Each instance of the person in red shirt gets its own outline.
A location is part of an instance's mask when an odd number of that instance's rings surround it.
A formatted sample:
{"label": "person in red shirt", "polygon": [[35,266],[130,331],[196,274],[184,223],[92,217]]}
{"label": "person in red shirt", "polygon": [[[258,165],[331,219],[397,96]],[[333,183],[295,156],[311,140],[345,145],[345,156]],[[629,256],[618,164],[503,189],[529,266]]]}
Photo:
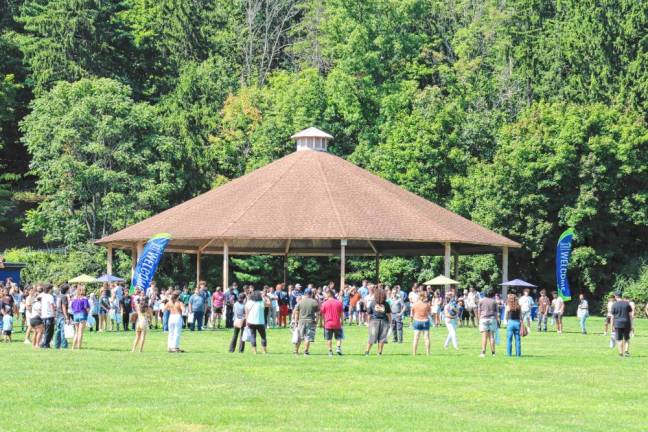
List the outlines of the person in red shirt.
{"label": "person in red shirt", "polygon": [[340,356],[342,355],[341,346],[343,335],[343,318],[344,320],[343,306],[342,302],[333,297],[335,293],[333,289],[326,290],[326,301],[324,301],[320,307],[320,324],[324,329],[324,335],[328,349],[328,355],[333,356],[332,347],[332,340],[335,336],[337,348],[336,353]]}

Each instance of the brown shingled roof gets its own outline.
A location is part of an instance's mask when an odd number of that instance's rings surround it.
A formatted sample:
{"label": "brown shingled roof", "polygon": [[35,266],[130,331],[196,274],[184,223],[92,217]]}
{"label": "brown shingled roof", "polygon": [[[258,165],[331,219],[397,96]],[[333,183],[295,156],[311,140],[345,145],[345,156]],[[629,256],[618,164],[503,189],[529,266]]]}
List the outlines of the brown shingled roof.
{"label": "brown shingled roof", "polygon": [[430,255],[443,254],[443,243],[450,242],[456,253],[494,252],[505,246],[518,249],[519,244],[399,187],[341,158],[325,152],[308,150],[295,152],[217,188],[101,239],[96,243],[118,247],[132,247],[156,234],[164,232],[172,235],[169,251],[190,252],[200,249],[205,253],[218,253],[222,251],[224,239],[228,241],[230,253],[261,253],[307,255],[330,255],[338,253],[341,239],[348,239],[347,254],[370,255],[377,251],[384,255]]}

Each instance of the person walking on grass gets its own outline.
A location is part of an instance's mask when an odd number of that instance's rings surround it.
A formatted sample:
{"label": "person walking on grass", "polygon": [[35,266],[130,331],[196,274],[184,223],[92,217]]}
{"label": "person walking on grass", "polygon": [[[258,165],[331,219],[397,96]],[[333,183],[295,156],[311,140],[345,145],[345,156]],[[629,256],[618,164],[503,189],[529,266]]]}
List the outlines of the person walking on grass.
{"label": "person walking on grass", "polygon": [[453,292],[449,292],[447,296],[447,303],[444,309],[444,317],[448,334],[444,344],[444,348],[447,349],[450,342],[452,342],[454,349],[458,351],[458,343],[456,330],[457,328],[457,323],[459,315],[459,309]]}
{"label": "person walking on grass", "polygon": [[29,289],[27,297],[25,299],[25,319],[27,322],[27,328],[26,330],[24,344],[31,345],[32,341],[30,337],[33,330],[31,323],[32,313],[32,308],[36,298],[37,293],[36,288],[31,287],[33,288]]}
{"label": "person walking on grass", "polygon": [[378,345],[377,352],[379,356],[383,354],[384,345],[387,341],[391,319],[391,310],[389,305],[386,301],[386,294],[383,288],[377,286],[373,291],[373,299],[367,310],[367,314],[369,318],[368,331],[369,329],[369,336],[367,346],[364,355],[368,356],[374,343]]}
{"label": "person walking on grass", "polygon": [[495,334],[498,328],[499,322],[498,304],[494,298],[496,293],[491,289],[487,289],[485,297],[481,299],[478,305],[479,327],[481,335],[481,348],[480,357],[484,357],[485,355],[487,343],[490,341],[491,355],[495,357]]}
{"label": "person walking on grass", "polygon": [[629,349],[630,335],[632,324],[633,315],[632,308],[629,301],[619,293],[615,293],[615,302],[612,307],[612,313],[615,332],[615,337],[617,344],[619,356],[624,357],[629,357],[630,355]]}
{"label": "person walking on grass", "polygon": [[540,292],[540,295],[538,299],[538,332],[542,331],[547,332],[547,324],[548,316],[551,302],[546,294],[546,290],[542,289]]}
{"label": "person walking on grass", "polygon": [[146,338],[146,336],[150,326],[152,318],[152,309],[149,303],[149,299],[144,296],[138,298],[137,302],[134,304],[137,317],[134,328],[135,332],[135,338],[132,349],[132,352],[136,352],[139,346],[139,351],[142,352]]}
{"label": "person walking on grass", "polygon": [[579,296],[579,302],[577,310],[577,317],[579,318],[579,322],[582,334],[587,334],[586,325],[586,321],[589,316],[589,307],[588,302],[585,298],[584,294],[580,293]]}
{"label": "person walking on grass", "polygon": [[333,289],[329,289],[326,293],[326,299],[322,304],[320,308],[320,324],[324,329],[324,336],[327,345],[329,357],[333,356],[332,345],[332,340],[334,336],[336,340],[336,351],[337,355],[342,356],[341,344],[343,339],[344,308],[342,302],[335,298],[335,293]]}
{"label": "person walking on grass", "polygon": [[563,330],[563,317],[565,305],[564,300],[560,297],[556,291],[552,293],[553,297],[552,304],[553,313],[553,317],[555,324],[557,333],[561,334]]}
{"label": "person walking on grass", "polygon": [[297,323],[297,341],[294,345],[294,354],[298,355],[301,343],[304,342],[304,355],[309,355],[310,344],[314,342],[315,338],[317,322],[320,308],[318,303],[313,297],[313,288],[307,288],[300,300],[295,306],[293,314],[293,321]]}
{"label": "person walking on grass", "polygon": [[174,353],[185,352],[180,349],[180,340],[183,324],[182,315],[184,308],[184,304],[179,300],[180,292],[181,291],[177,290],[171,293],[170,297],[164,306],[164,311],[168,313],[168,352]]}
{"label": "person walking on grass", "polygon": [[249,299],[245,305],[245,321],[251,335],[251,347],[253,353],[257,355],[257,332],[260,334],[262,350],[264,354],[267,354],[267,342],[264,315],[264,305],[262,293],[259,291],[253,291],[250,295]]}
{"label": "person walking on grass", "polygon": [[507,300],[505,318],[507,321],[507,356],[512,356],[512,346],[514,340],[515,342],[516,354],[517,358],[521,356],[521,326],[524,325],[522,319],[523,315],[522,308],[515,294],[509,293]]}
{"label": "person walking on grass", "polygon": [[2,314],[0,314],[0,318],[2,321],[2,329],[3,341],[6,343],[11,343],[12,341],[11,337],[13,328],[13,317],[11,313],[5,310],[2,310]]}
{"label": "person walking on grass", "polygon": [[239,293],[237,301],[233,306],[233,333],[229,348],[229,353],[234,353],[238,342],[238,353],[244,353],[245,343],[243,337],[244,330],[246,326],[245,317],[246,313],[245,308],[246,295],[243,293]]}
{"label": "person walking on grass", "polygon": [[70,307],[72,314],[75,329],[75,333],[73,338],[72,349],[81,349],[83,338],[83,334],[90,309],[90,304],[85,295],[85,287],[81,285],[76,288],[75,296],[71,302]]}

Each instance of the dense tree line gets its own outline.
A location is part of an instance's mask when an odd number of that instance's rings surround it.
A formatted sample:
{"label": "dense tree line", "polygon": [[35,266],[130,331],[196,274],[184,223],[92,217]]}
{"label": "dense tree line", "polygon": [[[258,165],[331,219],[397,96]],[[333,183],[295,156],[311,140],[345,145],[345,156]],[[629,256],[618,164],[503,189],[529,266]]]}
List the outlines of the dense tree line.
{"label": "dense tree line", "polygon": [[[580,0],[191,0],[5,0],[0,8],[0,118],[3,173],[0,177],[0,220],[12,205],[11,192],[26,188],[39,203],[23,217],[22,228],[27,235],[41,234],[46,242],[73,248],[175,204],[265,164],[294,150],[289,135],[314,124],[336,136],[330,150],[408,189],[521,242],[525,249],[513,255],[514,273],[552,287],[553,246],[562,229],[574,226],[577,234],[572,275],[578,289],[607,293],[619,273],[626,280],[639,272],[648,240],[648,3],[631,0],[584,1]],[[438,258],[388,259],[382,270],[385,280],[409,282],[440,270]],[[461,260],[461,278],[470,283],[490,284],[497,280],[496,257],[474,257]],[[236,262],[239,278],[277,277],[281,267],[274,258],[257,257]],[[334,274],[335,260],[293,259],[290,270],[299,276]],[[351,265],[357,277],[372,274],[371,264],[358,259]],[[166,261],[164,270],[171,274],[187,264],[180,256]],[[11,161],[29,160],[29,167]]]}

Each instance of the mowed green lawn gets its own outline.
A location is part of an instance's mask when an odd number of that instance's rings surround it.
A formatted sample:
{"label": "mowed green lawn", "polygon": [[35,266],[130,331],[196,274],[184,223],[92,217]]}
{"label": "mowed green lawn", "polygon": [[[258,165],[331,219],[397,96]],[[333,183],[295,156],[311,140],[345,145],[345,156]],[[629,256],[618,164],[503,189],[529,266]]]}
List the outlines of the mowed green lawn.
{"label": "mowed green lawn", "polygon": [[104,431],[309,430],[353,431],[358,430],[445,430],[449,431],[528,430],[538,431],[561,430],[597,431],[625,430],[648,431],[648,320],[637,321],[637,335],[632,341],[632,358],[620,358],[608,346],[609,338],[602,336],[602,318],[589,319],[590,335],[580,335],[575,317],[566,319],[566,333],[533,333],[523,340],[523,356],[519,359],[506,357],[503,342],[495,358],[479,358],[479,333],[473,328],[459,329],[460,351],[442,349],[446,328],[432,331],[432,356],[410,356],[411,330],[405,329],[405,344],[387,344],[384,356],[362,357],[367,334],[366,327],[347,327],[343,357],[328,358],[320,329],[311,357],[293,357],[288,330],[270,330],[269,355],[231,354],[226,352],[230,331],[183,332],[181,343],[187,354],[166,353],[166,335],[158,331],[150,333],[144,354],[131,354],[132,333],[88,334],[84,351],[35,351],[18,341],[11,344],[0,344],[2,399],[0,406],[0,430]]}

